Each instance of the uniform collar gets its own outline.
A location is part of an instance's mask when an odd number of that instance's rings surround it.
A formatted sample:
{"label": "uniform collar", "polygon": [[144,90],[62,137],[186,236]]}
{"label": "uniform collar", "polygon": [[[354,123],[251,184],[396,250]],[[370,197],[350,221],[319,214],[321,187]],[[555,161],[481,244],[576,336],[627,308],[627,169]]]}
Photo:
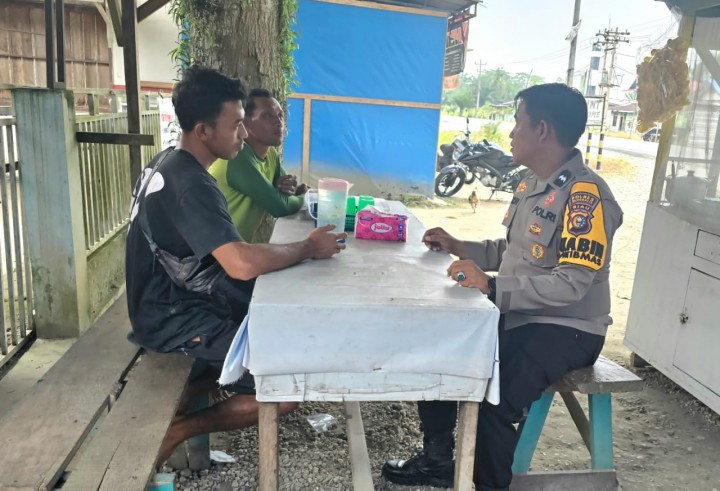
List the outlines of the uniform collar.
{"label": "uniform collar", "polygon": [[569,159],[546,180],[539,179],[534,173],[533,178],[537,182],[531,195],[539,194],[546,191],[548,185],[554,189],[559,190],[564,188],[580,176],[588,175],[588,171],[584,164],[580,151],[575,149]]}
{"label": "uniform collar", "polygon": [[575,149],[572,154],[569,160],[552,175],[548,180],[549,185],[555,189],[562,189],[579,177],[588,174],[587,168],[586,168],[581,154],[579,150]]}

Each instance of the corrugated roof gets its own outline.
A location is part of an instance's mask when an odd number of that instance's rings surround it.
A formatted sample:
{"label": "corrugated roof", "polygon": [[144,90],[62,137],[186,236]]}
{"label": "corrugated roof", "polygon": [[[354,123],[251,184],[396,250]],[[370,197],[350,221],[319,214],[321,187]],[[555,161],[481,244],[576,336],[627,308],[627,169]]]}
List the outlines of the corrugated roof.
{"label": "corrugated roof", "polygon": [[720,17],[720,0],[655,0],[658,1],[663,1],[669,7],[677,7],[686,15],[692,15],[700,17]]}

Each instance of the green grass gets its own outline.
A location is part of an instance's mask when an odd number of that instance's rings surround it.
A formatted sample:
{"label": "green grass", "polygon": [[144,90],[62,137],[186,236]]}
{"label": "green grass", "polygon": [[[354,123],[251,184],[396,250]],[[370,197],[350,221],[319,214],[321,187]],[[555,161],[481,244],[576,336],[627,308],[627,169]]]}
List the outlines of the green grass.
{"label": "green grass", "polygon": [[[507,151],[509,151],[510,143],[509,132],[500,129],[498,124],[486,124],[478,131],[471,133],[470,142],[480,142],[483,138],[498,144]],[[457,137],[460,136],[460,132],[447,130],[442,130],[439,132],[438,145],[450,143]]]}

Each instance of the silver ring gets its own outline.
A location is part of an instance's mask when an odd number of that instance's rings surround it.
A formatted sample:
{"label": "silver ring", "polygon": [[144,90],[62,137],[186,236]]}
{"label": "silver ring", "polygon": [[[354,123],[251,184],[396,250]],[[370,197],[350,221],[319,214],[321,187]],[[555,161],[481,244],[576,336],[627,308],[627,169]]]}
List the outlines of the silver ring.
{"label": "silver ring", "polygon": [[466,278],[465,274],[463,272],[459,272],[457,273],[457,277],[456,281],[459,282],[461,282],[465,280]]}

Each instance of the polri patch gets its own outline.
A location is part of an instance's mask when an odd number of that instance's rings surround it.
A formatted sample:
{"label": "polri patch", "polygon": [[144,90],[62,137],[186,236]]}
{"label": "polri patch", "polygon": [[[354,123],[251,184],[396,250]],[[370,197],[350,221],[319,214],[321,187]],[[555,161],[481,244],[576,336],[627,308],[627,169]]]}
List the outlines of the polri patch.
{"label": "polri patch", "polygon": [[534,243],[531,249],[532,254],[535,259],[540,259],[544,257],[545,253],[545,248],[541,245],[537,243]]}
{"label": "polri patch", "polygon": [[524,180],[518,186],[516,189],[516,192],[519,193],[525,192],[527,189],[527,185]]}

